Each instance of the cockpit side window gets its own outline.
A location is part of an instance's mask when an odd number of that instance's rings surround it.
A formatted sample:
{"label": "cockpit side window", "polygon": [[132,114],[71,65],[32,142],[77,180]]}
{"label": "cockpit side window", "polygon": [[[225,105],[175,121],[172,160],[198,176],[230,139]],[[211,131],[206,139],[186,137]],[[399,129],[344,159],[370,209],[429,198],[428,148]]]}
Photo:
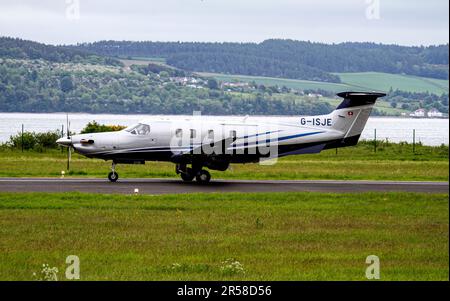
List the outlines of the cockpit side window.
{"label": "cockpit side window", "polygon": [[141,135],[139,136],[148,135],[150,132],[150,127],[149,125],[140,123],[141,124],[135,125],[137,126],[132,126],[126,129],[126,131],[127,131],[134,135]]}

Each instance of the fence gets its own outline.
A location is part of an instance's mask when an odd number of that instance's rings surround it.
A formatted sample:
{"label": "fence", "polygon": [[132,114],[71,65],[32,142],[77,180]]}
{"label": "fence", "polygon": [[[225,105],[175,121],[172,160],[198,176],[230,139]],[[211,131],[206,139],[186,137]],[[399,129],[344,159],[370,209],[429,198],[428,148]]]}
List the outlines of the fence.
{"label": "fence", "polygon": [[[412,129],[412,147],[413,153],[415,153],[416,147],[416,130],[414,129]],[[377,142],[381,140],[377,140],[377,129],[374,129],[373,139],[374,147],[374,151],[376,154],[377,150]],[[398,137],[392,137],[391,135],[391,138],[404,138],[404,136]],[[402,142],[409,142],[406,140]],[[386,139],[381,139],[384,140],[389,138],[384,138]]]}

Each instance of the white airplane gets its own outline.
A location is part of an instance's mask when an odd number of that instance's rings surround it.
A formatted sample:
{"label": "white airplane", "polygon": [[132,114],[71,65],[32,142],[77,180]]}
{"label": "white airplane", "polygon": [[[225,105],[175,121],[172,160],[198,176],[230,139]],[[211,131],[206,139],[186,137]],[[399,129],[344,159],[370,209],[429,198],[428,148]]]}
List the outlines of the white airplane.
{"label": "white airplane", "polygon": [[216,117],[212,116],[174,117],[153,117],[120,131],[112,132],[73,135],[58,139],[57,143],[70,148],[87,157],[113,161],[108,177],[111,182],[118,181],[118,175],[115,169],[116,164],[145,164],[145,161],[168,161],[176,164],[176,173],[181,175],[182,180],[188,182],[194,179],[200,183],[210,182],[211,175],[206,169],[225,171],[231,163],[245,163],[256,162],[290,155],[318,153],[322,150],[356,145],[377,99],[387,94],[374,92],[344,92],[336,94],[345,99],[334,111],[327,115],[290,117]]}

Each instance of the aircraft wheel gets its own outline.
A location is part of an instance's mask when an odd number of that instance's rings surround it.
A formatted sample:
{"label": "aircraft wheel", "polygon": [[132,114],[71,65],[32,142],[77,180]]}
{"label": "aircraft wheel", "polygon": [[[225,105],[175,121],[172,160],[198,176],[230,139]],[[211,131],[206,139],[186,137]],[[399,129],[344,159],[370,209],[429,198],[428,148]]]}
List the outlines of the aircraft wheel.
{"label": "aircraft wheel", "polygon": [[211,178],[211,176],[209,172],[205,170],[200,170],[196,175],[196,181],[199,183],[204,184],[209,182]]}
{"label": "aircraft wheel", "polygon": [[194,179],[195,175],[193,174],[192,169],[189,168],[185,171],[187,172],[181,172],[180,175],[183,181],[186,182],[190,182]]}
{"label": "aircraft wheel", "polygon": [[108,179],[112,182],[116,182],[119,177],[117,173],[115,172],[110,172],[108,175]]}

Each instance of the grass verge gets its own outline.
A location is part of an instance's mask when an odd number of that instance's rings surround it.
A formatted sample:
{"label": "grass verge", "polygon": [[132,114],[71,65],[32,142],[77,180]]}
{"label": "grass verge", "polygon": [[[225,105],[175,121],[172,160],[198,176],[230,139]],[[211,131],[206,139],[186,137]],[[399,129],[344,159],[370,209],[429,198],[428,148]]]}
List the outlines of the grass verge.
{"label": "grass verge", "polygon": [[[200,194],[151,196],[117,195],[97,195],[77,193],[0,193],[0,280],[33,280],[33,272],[39,273],[45,263],[60,269],[59,278],[63,281],[66,255],[78,255],[81,261],[81,280],[365,280],[366,256],[377,255],[381,259],[381,280],[448,280],[449,270],[448,236],[449,232],[449,207],[447,194],[379,193],[345,194],[302,193]],[[243,271],[223,268],[228,259],[240,262]]]}
{"label": "grass verge", "polygon": [[[212,171],[213,179],[329,179],[352,180],[401,180],[434,181],[448,181],[449,171],[448,146],[434,147],[416,145],[416,150],[414,154],[410,143],[394,144],[379,141],[376,154],[372,142],[360,142],[357,146],[339,149],[337,153],[334,149],[325,151],[319,154],[292,156],[279,159],[275,165],[245,164],[233,164],[230,169],[225,172]],[[57,177],[61,175],[61,171],[66,169],[66,153],[56,150],[41,153],[32,151],[23,153],[18,150],[2,149],[0,153],[0,177]],[[162,178],[177,177],[174,164],[159,162],[147,162],[147,165],[118,165],[117,170],[121,178],[144,177],[157,177]],[[102,160],[88,159],[76,154],[72,158],[71,170],[66,175],[76,177],[106,177],[111,164]]]}

